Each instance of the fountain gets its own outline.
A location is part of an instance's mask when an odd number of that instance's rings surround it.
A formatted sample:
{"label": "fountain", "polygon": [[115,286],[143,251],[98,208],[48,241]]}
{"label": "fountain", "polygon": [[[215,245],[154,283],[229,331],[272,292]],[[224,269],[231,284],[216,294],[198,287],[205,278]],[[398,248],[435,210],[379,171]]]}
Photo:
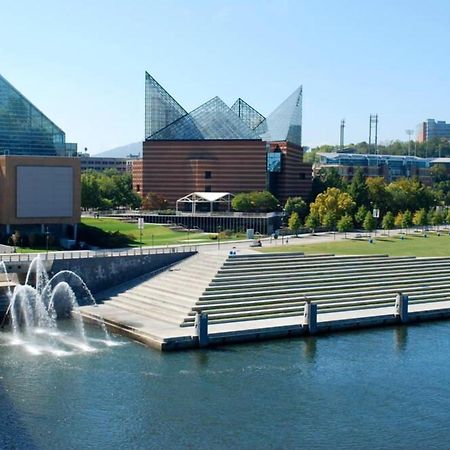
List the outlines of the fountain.
{"label": "fountain", "polygon": [[[105,325],[101,323],[104,335],[104,339],[89,340],[86,335],[83,321],[79,309],[79,305],[74,289],[81,293],[83,301],[96,305],[94,297],[82,279],[72,271],[64,270],[49,278],[42,260],[39,255],[33,259],[30,265],[23,285],[16,285],[13,291],[9,287],[7,294],[9,302],[6,314],[10,316],[10,345],[19,345],[32,354],[37,355],[48,353],[59,356],[83,352],[91,352],[97,349],[92,342],[99,343],[104,346],[118,345],[111,340]],[[58,327],[59,319],[66,319],[71,318],[72,329],[69,333]],[[0,266],[0,271],[4,272],[6,279],[10,280],[5,266],[3,262]]]}

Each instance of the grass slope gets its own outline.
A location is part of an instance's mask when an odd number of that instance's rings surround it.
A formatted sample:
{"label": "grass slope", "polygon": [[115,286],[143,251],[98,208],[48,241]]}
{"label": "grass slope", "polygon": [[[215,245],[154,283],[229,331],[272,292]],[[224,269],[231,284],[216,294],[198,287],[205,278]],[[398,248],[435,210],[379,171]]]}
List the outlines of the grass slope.
{"label": "grass slope", "polygon": [[[161,245],[181,243],[188,244],[188,238],[190,243],[203,242],[211,242],[206,233],[189,233],[189,236],[187,232],[174,231],[163,225],[145,224],[142,236],[142,241],[143,245]],[[140,233],[136,223],[129,223],[114,219],[102,218],[97,219],[91,218],[82,218],[82,223],[89,226],[98,228],[106,232],[118,232],[132,237],[134,241],[132,245],[139,245],[140,237]]]}
{"label": "grass slope", "polygon": [[304,245],[300,244],[272,247],[267,247],[260,250],[263,252],[292,252],[319,253],[330,253],[342,255],[357,255],[380,254],[387,254],[391,256],[450,256],[450,236],[446,234],[442,234],[438,236],[434,234],[430,234],[426,239],[420,235],[406,235],[402,241],[399,236],[391,237],[382,237],[374,239],[373,243],[369,243],[368,240],[346,240]]}

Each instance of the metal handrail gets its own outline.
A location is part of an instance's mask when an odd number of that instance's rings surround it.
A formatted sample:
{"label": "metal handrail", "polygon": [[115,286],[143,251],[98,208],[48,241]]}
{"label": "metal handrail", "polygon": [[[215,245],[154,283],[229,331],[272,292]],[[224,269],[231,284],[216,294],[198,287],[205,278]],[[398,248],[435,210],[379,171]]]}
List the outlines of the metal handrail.
{"label": "metal handrail", "polygon": [[[187,245],[185,246],[172,246],[145,248],[122,249],[112,250],[85,250],[73,251],[47,252],[40,253],[40,257],[44,261],[64,259],[78,259],[87,258],[110,257],[137,256],[161,254],[196,252],[198,251],[198,245]],[[0,260],[6,263],[9,262],[30,262],[37,254],[24,253],[22,254],[13,253],[11,254],[4,254],[0,255]]]}

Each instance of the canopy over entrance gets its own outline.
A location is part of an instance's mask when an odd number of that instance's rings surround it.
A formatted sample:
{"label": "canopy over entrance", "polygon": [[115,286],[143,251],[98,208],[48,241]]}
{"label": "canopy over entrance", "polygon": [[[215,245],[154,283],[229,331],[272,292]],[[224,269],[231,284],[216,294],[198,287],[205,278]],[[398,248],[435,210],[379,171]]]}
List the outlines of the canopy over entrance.
{"label": "canopy over entrance", "polygon": [[225,205],[227,210],[230,211],[231,207],[231,202],[233,194],[229,193],[219,192],[194,192],[181,198],[176,201],[176,212],[179,213],[179,204],[186,204],[186,203],[191,205],[191,212],[195,215],[197,208],[198,204],[210,203],[210,209],[211,214],[214,210],[214,204],[221,205]]}

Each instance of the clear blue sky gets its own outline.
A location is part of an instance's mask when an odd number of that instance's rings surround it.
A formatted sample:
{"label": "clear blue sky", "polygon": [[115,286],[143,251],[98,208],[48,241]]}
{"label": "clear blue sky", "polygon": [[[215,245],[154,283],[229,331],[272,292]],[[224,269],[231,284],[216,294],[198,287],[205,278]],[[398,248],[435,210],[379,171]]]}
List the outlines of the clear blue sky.
{"label": "clear blue sky", "polygon": [[381,0],[370,2],[359,0],[320,1],[306,0],[173,0],[169,1],[143,0],[0,0],[0,73],[66,131],[68,141],[78,142],[80,149],[87,147],[92,154],[144,138],[144,71],[148,70],[188,111],[217,95],[230,105],[240,96],[266,116],[300,84],[304,86],[304,145],[338,143],[340,118],[347,120],[346,142],[367,140],[369,113],[379,113],[379,140],[406,139],[405,131],[428,117],[450,121],[450,0]]}

